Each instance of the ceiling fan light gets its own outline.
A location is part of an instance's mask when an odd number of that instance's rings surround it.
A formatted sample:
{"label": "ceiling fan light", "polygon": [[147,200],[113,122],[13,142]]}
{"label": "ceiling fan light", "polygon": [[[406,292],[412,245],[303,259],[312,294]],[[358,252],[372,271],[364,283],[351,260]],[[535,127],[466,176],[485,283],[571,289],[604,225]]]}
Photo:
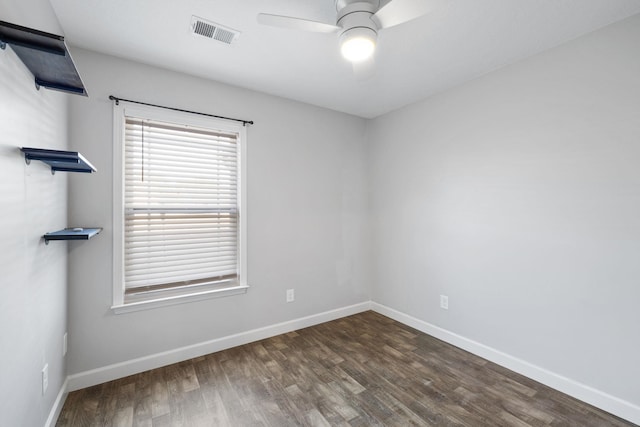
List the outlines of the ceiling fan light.
{"label": "ceiling fan light", "polygon": [[341,52],[344,58],[352,62],[361,62],[371,57],[375,51],[377,34],[370,28],[359,27],[347,30],[340,36],[340,46]]}

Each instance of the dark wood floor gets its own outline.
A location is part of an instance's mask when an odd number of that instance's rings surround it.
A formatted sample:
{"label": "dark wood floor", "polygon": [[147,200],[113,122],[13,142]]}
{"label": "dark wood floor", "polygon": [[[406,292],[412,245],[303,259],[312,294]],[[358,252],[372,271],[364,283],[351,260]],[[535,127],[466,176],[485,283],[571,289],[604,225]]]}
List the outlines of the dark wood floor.
{"label": "dark wood floor", "polygon": [[256,342],[70,393],[58,420],[57,426],[369,426],[593,426],[633,426],[618,418],[374,312],[360,314]]}

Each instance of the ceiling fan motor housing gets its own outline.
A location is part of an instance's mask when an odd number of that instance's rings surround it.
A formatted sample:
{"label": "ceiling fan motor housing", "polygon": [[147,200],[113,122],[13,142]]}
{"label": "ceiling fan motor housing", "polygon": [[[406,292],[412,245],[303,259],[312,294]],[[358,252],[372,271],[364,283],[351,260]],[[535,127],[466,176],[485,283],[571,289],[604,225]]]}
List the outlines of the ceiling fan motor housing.
{"label": "ceiling fan motor housing", "polygon": [[371,31],[374,37],[377,36],[378,28],[376,24],[371,18],[379,7],[379,1],[375,0],[371,1],[357,1],[337,0],[336,5],[338,9],[337,25],[342,28],[341,37],[351,30],[362,29],[357,31]]}

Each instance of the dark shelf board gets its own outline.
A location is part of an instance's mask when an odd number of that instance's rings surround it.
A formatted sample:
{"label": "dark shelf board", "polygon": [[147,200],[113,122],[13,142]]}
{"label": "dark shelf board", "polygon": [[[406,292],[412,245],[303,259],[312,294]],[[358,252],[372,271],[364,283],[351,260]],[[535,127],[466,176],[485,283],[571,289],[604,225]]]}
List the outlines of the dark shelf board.
{"label": "dark shelf board", "polygon": [[24,153],[27,164],[32,160],[42,161],[50,166],[52,173],[58,171],[92,173],[97,171],[93,165],[78,152],[22,147],[21,150]]}
{"label": "dark shelf board", "polygon": [[3,50],[8,43],[34,76],[36,87],[42,86],[52,89],[80,95],[87,96],[87,92],[64,41],[64,37],[2,21],[0,21],[0,46]]}
{"label": "dark shelf board", "polygon": [[43,236],[47,245],[50,240],[88,240],[101,232],[103,228],[65,228],[65,229],[49,233],[47,233]]}

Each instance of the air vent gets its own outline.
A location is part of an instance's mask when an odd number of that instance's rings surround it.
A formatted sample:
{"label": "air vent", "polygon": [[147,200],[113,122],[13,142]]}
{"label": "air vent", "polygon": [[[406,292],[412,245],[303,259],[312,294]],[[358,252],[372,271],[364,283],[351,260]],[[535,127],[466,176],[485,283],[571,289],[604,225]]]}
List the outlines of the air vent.
{"label": "air vent", "polygon": [[192,33],[200,36],[219,41],[226,44],[230,44],[239,36],[240,32],[231,28],[222,26],[216,23],[194,16],[192,16],[191,25],[191,29]]}

